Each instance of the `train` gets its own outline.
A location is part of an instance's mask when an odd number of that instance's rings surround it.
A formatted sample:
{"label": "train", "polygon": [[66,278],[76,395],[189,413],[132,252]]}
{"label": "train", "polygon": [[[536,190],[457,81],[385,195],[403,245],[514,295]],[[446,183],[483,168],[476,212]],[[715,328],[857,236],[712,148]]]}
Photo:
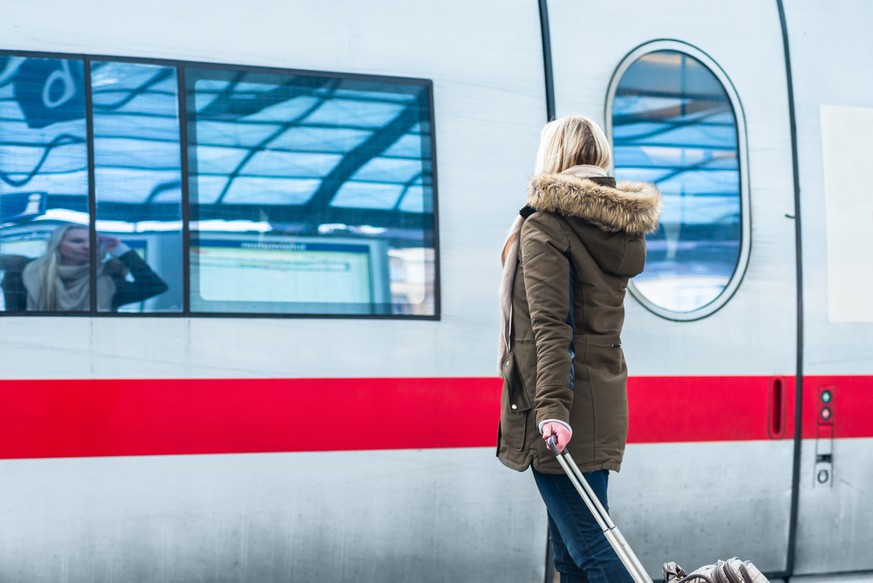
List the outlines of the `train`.
{"label": "train", "polygon": [[[873,504],[869,491],[873,478],[873,203],[865,177],[873,130],[872,5],[864,0],[543,1],[208,1],[6,0],[0,27],[0,261],[0,580],[21,583],[146,582],[526,582],[551,580],[545,510],[529,474],[509,471],[494,458],[502,383],[497,373],[499,253],[507,230],[524,201],[541,127],[556,115],[585,114],[603,126],[613,144],[615,177],[656,183],[665,201],[660,231],[649,237],[647,270],[629,285],[623,340],[629,371],[630,441],[621,473],[611,476],[611,515],[654,578],[668,559],[692,568],[734,555],[752,561],[774,581],[873,581]],[[67,308],[38,308],[26,294],[30,268],[61,225],[76,225],[91,256],[80,272],[91,285]],[[132,255],[165,283],[162,293],[116,299],[141,276],[113,250]]]}

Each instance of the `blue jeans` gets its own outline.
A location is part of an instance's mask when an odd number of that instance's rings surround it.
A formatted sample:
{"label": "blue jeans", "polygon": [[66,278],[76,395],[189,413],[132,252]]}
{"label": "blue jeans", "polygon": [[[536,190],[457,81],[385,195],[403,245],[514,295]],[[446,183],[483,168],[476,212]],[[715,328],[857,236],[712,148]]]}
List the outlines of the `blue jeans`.
{"label": "blue jeans", "polygon": [[[633,583],[632,579],[605,537],[596,521],[566,475],[543,474],[531,468],[537,485],[548,511],[549,538],[552,544],[555,567],[560,574],[560,583]],[[608,510],[607,499],[608,470],[583,474],[603,506]]]}

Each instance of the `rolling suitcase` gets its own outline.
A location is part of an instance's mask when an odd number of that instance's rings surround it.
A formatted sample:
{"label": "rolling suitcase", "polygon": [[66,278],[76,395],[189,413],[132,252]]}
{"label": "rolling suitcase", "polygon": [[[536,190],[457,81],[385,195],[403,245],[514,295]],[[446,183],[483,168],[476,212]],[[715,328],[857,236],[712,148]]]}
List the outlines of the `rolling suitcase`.
{"label": "rolling suitcase", "polygon": [[[555,441],[555,436],[550,436],[547,441],[548,448],[554,455],[597,522],[604,535],[635,583],[653,583],[642,564],[609,516],[567,450],[558,451]],[[750,562],[733,558],[726,561],[721,561],[700,568],[688,575],[674,562],[665,563],[663,567],[664,579],[665,583],[769,583],[766,577]]]}
{"label": "rolling suitcase", "polygon": [[557,449],[554,435],[547,439],[547,447],[554,455],[596,520],[604,535],[633,579],[634,583],[653,583],[638,558],[632,550],[617,527],[613,522],[566,449],[562,452]]}

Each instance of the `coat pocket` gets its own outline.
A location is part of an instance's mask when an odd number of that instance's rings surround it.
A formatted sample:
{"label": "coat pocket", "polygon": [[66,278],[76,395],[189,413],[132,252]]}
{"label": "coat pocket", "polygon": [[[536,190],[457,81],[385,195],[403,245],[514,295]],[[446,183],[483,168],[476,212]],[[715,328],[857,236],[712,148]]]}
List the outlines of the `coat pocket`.
{"label": "coat pocket", "polygon": [[504,384],[501,399],[501,412],[500,431],[503,441],[507,447],[516,451],[521,451],[525,447],[528,417],[532,408],[531,401],[527,393],[521,373],[514,353],[510,353],[504,362],[503,371]]}

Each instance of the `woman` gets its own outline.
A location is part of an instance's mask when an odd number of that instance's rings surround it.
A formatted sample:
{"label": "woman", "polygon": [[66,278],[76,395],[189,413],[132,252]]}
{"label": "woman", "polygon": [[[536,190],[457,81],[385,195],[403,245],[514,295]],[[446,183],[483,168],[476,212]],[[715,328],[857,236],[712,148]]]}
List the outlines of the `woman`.
{"label": "woman", "polygon": [[[57,227],[49,238],[45,253],[27,264],[24,268],[21,277],[26,297],[26,309],[30,311],[86,311],[90,309],[90,242],[88,229],[84,226],[67,224]],[[134,251],[113,237],[102,235],[98,237],[99,244],[96,274],[98,311],[115,311],[119,306],[149,298],[167,291],[167,286]],[[7,306],[8,309],[21,309],[25,306]],[[108,254],[113,258],[105,262],[101,260]],[[134,282],[127,281],[126,276],[129,272]]]}
{"label": "woman", "polygon": [[503,250],[501,369],[504,380],[498,457],[506,465],[521,472],[530,467],[547,508],[555,565],[563,583],[632,581],[553,455],[546,448],[545,439],[555,434],[560,451],[567,448],[606,508],[608,472],[620,470],[627,433],[626,369],[620,338],[624,317],[623,302],[628,279],[642,272],[645,260],[645,233],[656,231],[661,207],[660,193],[650,184],[624,182],[618,185],[606,174],[611,165],[611,151],[605,135],[597,125],[585,117],[573,116],[551,121],[542,131],[534,176],[529,186],[527,202],[514,224]]}

